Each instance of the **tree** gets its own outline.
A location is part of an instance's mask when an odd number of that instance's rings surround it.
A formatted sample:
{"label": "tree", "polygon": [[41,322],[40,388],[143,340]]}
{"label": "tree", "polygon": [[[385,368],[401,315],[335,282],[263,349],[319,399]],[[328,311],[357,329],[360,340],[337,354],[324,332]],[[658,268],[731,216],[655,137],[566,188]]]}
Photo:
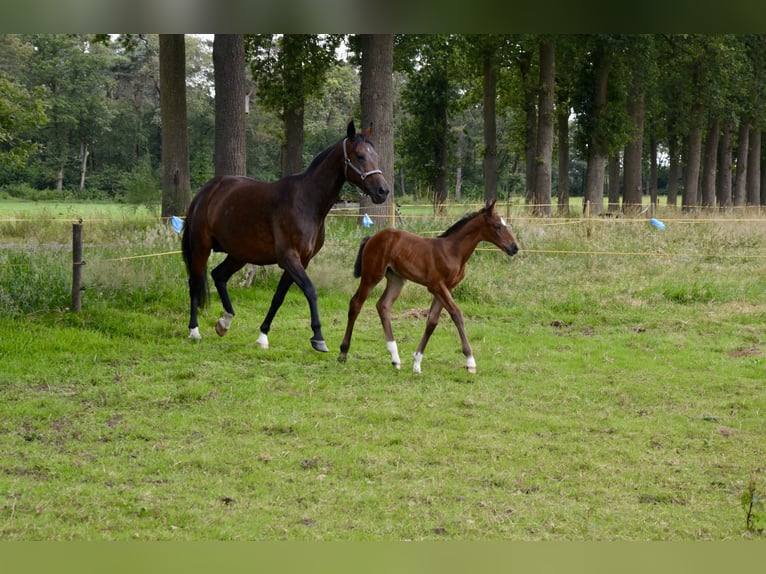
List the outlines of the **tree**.
{"label": "tree", "polygon": [[160,104],[162,123],[162,217],[168,217],[185,213],[191,199],[188,148],[188,130],[186,108],[185,40],[183,34],[160,34],[159,48],[160,68]]}
{"label": "tree", "polygon": [[446,35],[413,35],[397,38],[397,63],[407,76],[408,81],[402,92],[402,103],[407,113],[401,136],[401,145],[407,170],[431,192],[435,210],[441,210],[447,198],[447,175],[451,138],[448,119],[456,98],[455,86],[451,81],[454,65],[456,39]]}
{"label": "tree", "polygon": [[213,43],[213,59],[215,83],[215,140],[214,163],[215,175],[246,175],[246,142],[245,119],[245,56],[243,35],[235,34],[216,34]]}
{"label": "tree", "polygon": [[[373,128],[373,137],[380,160],[380,167],[386,180],[393,186],[394,176],[393,96],[393,64],[394,34],[363,34],[358,36],[359,49],[361,53],[361,82],[360,86],[361,126],[364,130],[370,124]],[[375,205],[367,195],[360,197],[360,214],[367,213],[378,226],[392,221],[392,204],[394,200],[394,194],[390,193],[383,204]]]}
{"label": "tree", "polygon": [[542,39],[539,44],[540,78],[537,133],[534,208],[534,212],[539,215],[550,216],[551,210],[551,197],[554,120],[554,89],[555,67],[555,51],[553,43],[550,39]]}
{"label": "tree", "polygon": [[0,69],[0,165],[15,168],[23,168],[31,154],[36,152],[42,147],[28,136],[31,130],[39,128],[47,122],[44,106],[40,93],[31,92],[24,87],[18,84]]}
{"label": "tree", "polygon": [[46,142],[44,160],[60,193],[63,189],[66,173],[71,170],[79,174],[78,183],[80,190],[84,188],[89,156],[94,145],[107,130],[110,120],[110,115],[106,95],[111,83],[111,77],[108,72],[111,61],[109,50],[101,44],[92,43],[87,36],[69,34],[55,35],[36,34],[24,37],[34,48],[27,73],[30,84],[45,89],[48,106],[47,114],[50,120],[41,131],[41,139]]}
{"label": "tree", "polygon": [[335,52],[343,39],[343,35],[320,35],[298,34],[272,35],[245,35],[245,49],[253,77],[257,85],[256,96],[263,106],[278,115],[284,125],[283,176],[301,171],[304,167],[303,149],[304,135],[304,116],[306,100],[317,95],[329,68],[337,63]]}

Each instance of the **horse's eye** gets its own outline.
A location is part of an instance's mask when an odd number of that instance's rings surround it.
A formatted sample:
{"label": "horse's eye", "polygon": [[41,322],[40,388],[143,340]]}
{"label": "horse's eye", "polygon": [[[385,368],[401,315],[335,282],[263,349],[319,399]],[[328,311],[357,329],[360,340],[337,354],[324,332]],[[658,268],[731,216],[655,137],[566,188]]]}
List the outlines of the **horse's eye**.
{"label": "horse's eye", "polygon": [[357,155],[357,159],[360,163],[365,161],[365,157],[362,155]]}

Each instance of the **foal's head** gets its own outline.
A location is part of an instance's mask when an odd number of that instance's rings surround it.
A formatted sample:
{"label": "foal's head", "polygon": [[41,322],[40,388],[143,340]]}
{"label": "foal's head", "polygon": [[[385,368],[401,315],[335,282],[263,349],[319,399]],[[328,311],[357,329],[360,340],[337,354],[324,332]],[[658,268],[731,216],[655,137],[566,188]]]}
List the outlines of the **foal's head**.
{"label": "foal's head", "polygon": [[348,124],[347,137],[342,141],[345,164],[344,168],[347,180],[369,196],[375,204],[383,203],[389,193],[389,186],[379,168],[379,162],[378,155],[372,143],[369,139],[372,133],[372,126],[362,133],[356,132],[353,120]]}
{"label": "foal's head", "polygon": [[484,224],[482,234],[482,239],[492,243],[504,251],[510,256],[514,255],[520,250],[516,239],[502,216],[495,211],[495,200],[491,200],[479,213],[484,219]]}

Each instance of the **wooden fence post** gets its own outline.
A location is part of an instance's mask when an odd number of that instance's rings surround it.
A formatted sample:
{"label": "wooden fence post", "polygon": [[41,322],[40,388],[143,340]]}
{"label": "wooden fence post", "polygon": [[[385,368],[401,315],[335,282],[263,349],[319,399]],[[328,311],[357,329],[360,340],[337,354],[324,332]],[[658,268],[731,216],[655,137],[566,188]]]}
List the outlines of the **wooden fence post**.
{"label": "wooden fence post", "polygon": [[79,312],[81,308],[82,274],[82,267],[84,263],[82,260],[83,251],[82,242],[82,219],[77,223],[73,224],[73,262],[72,285],[72,312]]}

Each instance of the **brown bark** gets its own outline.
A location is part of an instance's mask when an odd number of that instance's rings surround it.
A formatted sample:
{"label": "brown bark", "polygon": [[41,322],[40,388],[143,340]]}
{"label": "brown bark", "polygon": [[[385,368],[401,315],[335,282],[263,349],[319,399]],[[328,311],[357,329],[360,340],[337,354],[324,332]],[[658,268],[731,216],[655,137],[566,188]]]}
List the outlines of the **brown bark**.
{"label": "brown bark", "polygon": [[702,171],[701,194],[701,204],[703,208],[713,208],[715,205],[716,195],[715,186],[716,180],[718,143],[720,131],[720,121],[716,119],[711,119],[708,124],[707,134],[705,140],[704,155]]}
{"label": "brown bark", "polygon": [[641,209],[643,200],[642,168],[643,164],[643,142],[645,107],[645,100],[643,89],[636,78],[633,85],[628,101],[627,108],[631,129],[632,136],[624,148],[623,205],[623,212],[636,214]]}
{"label": "brown bark", "polygon": [[552,163],[553,149],[554,119],[554,90],[555,68],[555,52],[553,44],[549,41],[540,42],[539,50],[540,56],[540,85],[536,156],[535,191],[535,214],[545,216],[550,216],[551,210]]}
{"label": "brown bark", "polygon": [[484,54],[483,63],[483,131],[485,151],[483,164],[484,176],[484,197],[486,202],[497,198],[497,182],[498,178],[497,167],[496,108],[495,104],[497,91],[497,72],[495,60],[495,52],[489,50]]}
{"label": "brown bark", "polygon": [[749,147],[749,138],[750,124],[746,121],[742,121],[739,126],[736,159],[736,165],[734,189],[734,207],[745,207],[747,198],[746,192],[747,170],[747,163]]}
{"label": "brown bark", "polygon": [[162,155],[162,217],[184,214],[191,199],[186,100],[185,67],[185,42],[183,34],[159,34],[160,82],[160,95]]}
{"label": "brown bark", "polygon": [[214,80],[215,84],[215,140],[214,163],[215,175],[246,175],[246,145],[245,100],[246,96],[245,80],[244,37],[240,34],[216,34],[213,43]]}
{"label": "brown bark", "polygon": [[750,206],[757,206],[761,204],[761,192],[760,188],[761,182],[760,164],[761,148],[761,130],[755,127],[751,127],[749,137],[748,165],[747,182],[747,204]]}
{"label": "brown bark", "polygon": [[393,54],[394,34],[360,34],[362,50],[360,97],[362,131],[372,124],[373,130],[372,136],[379,159],[379,165],[386,180],[389,184],[391,191],[383,204],[375,205],[366,195],[360,198],[360,215],[367,213],[377,226],[394,225],[393,204],[395,200],[393,117]]}

